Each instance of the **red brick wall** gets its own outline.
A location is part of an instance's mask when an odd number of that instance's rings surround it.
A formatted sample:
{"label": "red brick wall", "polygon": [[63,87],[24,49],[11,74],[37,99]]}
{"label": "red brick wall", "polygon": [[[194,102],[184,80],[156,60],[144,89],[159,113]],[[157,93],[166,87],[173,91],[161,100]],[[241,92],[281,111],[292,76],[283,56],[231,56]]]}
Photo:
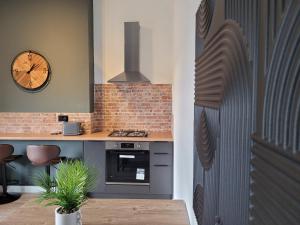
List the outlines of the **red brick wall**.
{"label": "red brick wall", "polygon": [[[0,133],[48,133],[60,131],[62,130],[62,123],[57,121],[57,117],[60,113],[14,113],[8,112],[10,113],[0,113]],[[86,133],[90,133],[92,129],[92,119],[93,115],[90,113],[63,113],[69,115],[69,121],[73,121],[82,122],[83,127]]]}
{"label": "red brick wall", "polygon": [[94,124],[96,128],[104,130],[123,129],[141,129],[151,131],[170,131],[172,128],[172,86],[169,84],[130,84],[99,84],[95,86],[95,111],[96,111]]}
{"label": "red brick wall", "polygon": [[[69,115],[69,121],[75,121],[82,122],[85,132],[88,133],[96,131],[104,131],[116,129],[141,129],[149,131],[170,131],[172,128],[172,86],[167,84],[97,84],[95,87],[95,113],[63,113]],[[61,123],[57,122],[57,117],[59,113],[16,113],[0,113],[0,132],[13,133],[47,133],[61,131],[62,127]]]}

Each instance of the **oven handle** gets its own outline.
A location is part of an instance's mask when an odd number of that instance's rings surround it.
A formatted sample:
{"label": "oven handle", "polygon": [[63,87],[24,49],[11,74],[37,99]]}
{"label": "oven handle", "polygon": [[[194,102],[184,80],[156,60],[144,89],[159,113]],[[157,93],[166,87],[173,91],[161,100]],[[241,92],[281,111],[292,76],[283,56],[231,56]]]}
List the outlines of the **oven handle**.
{"label": "oven handle", "polygon": [[156,167],[168,167],[170,165],[162,164],[156,164],[152,166]]}
{"label": "oven handle", "polygon": [[119,155],[119,158],[124,158],[131,159],[135,159],[135,155]]}

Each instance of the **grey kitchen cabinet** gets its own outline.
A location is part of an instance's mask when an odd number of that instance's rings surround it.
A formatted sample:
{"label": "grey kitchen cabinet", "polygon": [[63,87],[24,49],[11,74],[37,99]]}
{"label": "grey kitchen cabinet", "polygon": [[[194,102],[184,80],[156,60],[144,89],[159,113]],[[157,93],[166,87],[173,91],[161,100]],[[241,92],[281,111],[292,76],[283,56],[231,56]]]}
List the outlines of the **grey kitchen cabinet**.
{"label": "grey kitchen cabinet", "polygon": [[128,185],[124,184],[120,185],[111,185],[105,183],[106,169],[105,171],[106,157],[105,142],[99,141],[86,141],[84,144],[84,160],[86,164],[97,169],[97,188],[89,194],[93,197],[130,198],[172,198],[173,194],[173,142],[150,142],[150,186],[132,185]]}
{"label": "grey kitchen cabinet", "polygon": [[156,195],[169,195],[170,198],[172,198],[173,192],[173,143],[169,142],[151,142],[150,145],[150,193]]}
{"label": "grey kitchen cabinet", "polygon": [[84,160],[87,165],[92,167],[96,169],[97,177],[97,184],[95,189],[93,192],[99,193],[105,191],[105,142],[97,141],[93,142],[91,141],[88,141],[84,142]]}

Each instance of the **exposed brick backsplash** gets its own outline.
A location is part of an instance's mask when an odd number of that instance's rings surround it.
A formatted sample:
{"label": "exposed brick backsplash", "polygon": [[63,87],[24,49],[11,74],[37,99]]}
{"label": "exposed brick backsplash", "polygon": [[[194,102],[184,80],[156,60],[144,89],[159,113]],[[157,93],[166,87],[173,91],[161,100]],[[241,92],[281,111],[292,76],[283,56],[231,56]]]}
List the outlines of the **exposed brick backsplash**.
{"label": "exposed brick backsplash", "polygon": [[125,84],[95,84],[95,113],[30,113],[8,112],[0,112],[0,133],[46,133],[62,131],[62,123],[58,122],[57,118],[59,114],[67,114],[69,117],[69,121],[76,121],[82,123],[85,133],[89,133],[97,131],[108,131],[116,129],[141,129],[149,131],[170,131],[172,128],[172,86],[169,84]]}
{"label": "exposed brick backsplash", "polygon": [[[62,131],[62,123],[57,121],[57,118],[60,113],[26,113],[7,112],[3,113],[0,113],[0,132],[5,133],[49,133],[53,132]],[[92,127],[92,113],[63,113],[69,115],[69,121],[77,122],[81,122],[84,129],[85,133],[91,133]]]}
{"label": "exposed brick backsplash", "polygon": [[172,128],[172,86],[169,84],[141,84],[125,83],[123,84],[99,84],[95,85],[95,115],[94,124],[96,128],[103,130],[126,129],[141,129],[151,131],[170,131]]}

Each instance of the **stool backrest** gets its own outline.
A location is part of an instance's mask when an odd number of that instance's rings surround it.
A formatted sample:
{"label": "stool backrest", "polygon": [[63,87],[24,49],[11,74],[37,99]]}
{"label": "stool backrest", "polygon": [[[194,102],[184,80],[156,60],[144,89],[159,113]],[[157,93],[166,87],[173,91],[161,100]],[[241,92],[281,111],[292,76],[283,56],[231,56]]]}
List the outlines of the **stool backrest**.
{"label": "stool backrest", "polygon": [[54,159],[59,157],[60,151],[61,151],[59,147],[55,145],[28,145],[27,148],[27,155],[28,159],[32,162],[33,165],[49,165],[50,161]]}
{"label": "stool backrest", "polygon": [[12,145],[6,144],[0,144],[0,162],[2,161],[9,156],[13,154],[12,153],[14,152],[14,147]]}

